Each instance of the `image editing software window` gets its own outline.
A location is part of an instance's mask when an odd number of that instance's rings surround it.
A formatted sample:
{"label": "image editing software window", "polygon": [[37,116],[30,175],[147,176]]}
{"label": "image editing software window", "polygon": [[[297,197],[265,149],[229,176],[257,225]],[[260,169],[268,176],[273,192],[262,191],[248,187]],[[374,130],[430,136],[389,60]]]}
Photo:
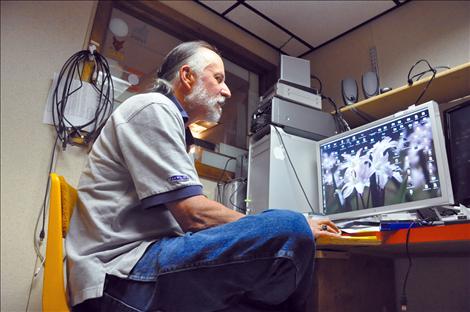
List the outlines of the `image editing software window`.
{"label": "image editing software window", "polygon": [[428,109],[426,108],[359,132],[320,145],[322,192],[323,198],[322,209],[324,214],[332,214],[412,202],[441,196],[440,180],[435,157],[431,123]]}

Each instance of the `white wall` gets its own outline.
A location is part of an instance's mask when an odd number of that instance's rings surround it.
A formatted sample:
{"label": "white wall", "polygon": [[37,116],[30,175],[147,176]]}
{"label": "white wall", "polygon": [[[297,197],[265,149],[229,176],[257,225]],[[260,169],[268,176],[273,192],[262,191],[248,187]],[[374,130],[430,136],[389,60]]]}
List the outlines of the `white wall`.
{"label": "white wall", "polygon": [[[45,102],[53,73],[58,71],[70,56],[84,47],[91,20],[94,15],[95,3],[91,1],[58,1],[54,2],[42,1],[1,1],[1,181],[1,311],[25,311],[35,260],[33,245],[33,233],[36,219],[39,212],[44,194],[50,157],[54,135],[52,127],[41,124]],[[71,148],[58,158],[57,171],[76,185],[83,164],[85,153],[77,148]],[[29,311],[40,311],[40,303],[42,280],[42,274],[35,280]]]}
{"label": "white wall", "polygon": [[[446,65],[451,67],[465,63],[470,61],[470,1],[413,1],[365,25],[337,40],[320,48],[305,57],[311,60],[311,71],[323,81],[323,93],[333,98],[339,106],[343,104],[341,93],[341,79],[348,77],[356,78],[359,88],[359,99],[363,99],[360,83],[362,74],[371,70],[369,51],[370,47],[376,47],[377,51],[380,82],[382,87],[386,86],[396,88],[405,85],[409,69],[415,62],[422,58],[427,59],[433,66]],[[330,106],[326,110],[332,110]]]}

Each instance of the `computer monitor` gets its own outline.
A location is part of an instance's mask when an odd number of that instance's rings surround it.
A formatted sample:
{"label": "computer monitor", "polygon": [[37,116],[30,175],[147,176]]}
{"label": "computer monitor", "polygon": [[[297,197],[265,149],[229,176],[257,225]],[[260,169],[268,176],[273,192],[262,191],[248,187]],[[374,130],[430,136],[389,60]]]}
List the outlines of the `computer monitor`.
{"label": "computer monitor", "polygon": [[457,105],[444,111],[445,127],[447,150],[454,197],[456,204],[470,205],[470,128],[468,124],[468,120],[470,116],[470,98],[467,97]]}
{"label": "computer monitor", "polygon": [[319,196],[321,213],[333,220],[358,218],[380,214],[453,204],[453,195],[439,110],[436,102],[431,101],[357,128],[320,141],[317,156],[319,160],[318,173]]}

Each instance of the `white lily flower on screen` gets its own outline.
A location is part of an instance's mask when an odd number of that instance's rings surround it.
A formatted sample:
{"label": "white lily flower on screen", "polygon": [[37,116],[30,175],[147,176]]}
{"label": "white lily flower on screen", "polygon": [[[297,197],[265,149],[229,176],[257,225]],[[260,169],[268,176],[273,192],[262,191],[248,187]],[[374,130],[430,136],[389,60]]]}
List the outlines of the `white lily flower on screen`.
{"label": "white lily flower on screen", "polygon": [[336,160],[333,154],[333,153],[329,155],[326,153],[322,153],[321,162],[322,162],[323,176],[323,184],[328,185],[332,185],[333,183],[333,177],[332,170],[336,163]]}
{"label": "white lily flower on screen", "polygon": [[373,148],[368,152],[372,155],[375,154],[384,155],[387,150],[392,148],[396,148],[398,144],[398,142],[394,141],[389,137],[384,137],[382,140],[374,144]]}
{"label": "white lily flower on screen", "polygon": [[350,155],[345,153],[341,155],[344,159],[344,161],[340,164],[339,169],[340,170],[346,169],[346,171],[345,175],[347,175],[347,173],[351,171],[353,172],[357,172],[362,163],[367,162],[368,160],[367,155],[363,156],[361,156],[362,148],[357,151],[355,155]]}
{"label": "white lily flower on screen", "polygon": [[395,178],[398,182],[402,182],[402,177],[400,173],[400,168],[396,165],[389,162],[389,153],[379,155],[381,154],[375,154],[371,161],[371,170],[375,173],[378,186],[383,189],[390,178]]}
{"label": "white lily flower on screen", "polygon": [[401,151],[405,148],[407,141],[407,140],[405,136],[401,137],[400,137],[397,143],[396,149],[399,153]]}
{"label": "white lily flower on screen", "polygon": [[339,199],[341,206],[343,206],[345,202],[345,199],[342,193],[338,188],[335,192]]}
{"label": "white lily flower on screen", "polygon": [[416,167],[416,166],[419,162],[419,153],[418,155],[419,150],[411,149],[411,147],[408,151],[407,158],[409,166],[410,164],[412,167]]}
{"label": "white lily flower on screen", "polygon": [[412,133],[408,136],[409,146],[408,155],[411,156],[409,162],[413,164],[420,160],[413,156],[421,150],[425,149],[426,150],[431,148],[432,143],[432,139],[431,124],[428,117],[427,119],[423,119],[423,123],[421,124],[418,123],[414,125],[414,129]]}
{"label": "white lily flower on screen", "polygon": [[330,170],[325,170],[323,174],[323,181],[322,181],[324,185],[332,185],[333,183],[333,175]]}
{"label": "white lily flower on screen", "polygon": [[399,142],[392,141],[390,137],[385,137],[384,139],[376,143],[373,147],[370,152],[371,162],[371,169],[373,173],[375,173],[378,186],[383,189],[388,181],[391,177],[395,178],[398,182],[402,182],[402,178],[400,174],[400,168],[396,164],[392,164],[389,160],[389,154],[387,150],[396,148]]}
{"label": "white lily flower on screen", "polygon": [[425,177],[423,172],[421,168],[416,168],[418,169],[412,169],[411,172],[410,177],[411,183],[414,188],[422,186],[425,184]]}
{"label": "white lily flower on screen", "polygon": [[346,169],[345,174],[344,181],[344,185],[342,188],[342,192],[343,198],[347,198],[352,194],[355,189],[358,194],[362,195],[364,191],[365,187],[370,187],[370,178],[373,173],[370,166],[368,161],[363,159],[363,161],[356,164],[354,170],[350,168]]}
{"label": "white lily flower on screen", "polygon": [[322,153],[322,168],[330,170],[333,168],[336,162],[336,160],[333,154],[333,153],[329,155],[326,153]]}

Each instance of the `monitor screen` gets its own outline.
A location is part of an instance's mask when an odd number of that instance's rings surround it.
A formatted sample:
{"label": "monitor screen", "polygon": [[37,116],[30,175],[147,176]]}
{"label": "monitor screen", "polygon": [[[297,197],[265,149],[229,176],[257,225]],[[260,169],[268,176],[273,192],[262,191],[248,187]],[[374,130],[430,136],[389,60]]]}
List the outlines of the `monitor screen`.
{"label": "monitor screen", "polygon": [[457,106],[451,108],[444,112],[446,128],[447,149],[454,196],[455,202],[468,206],[470,205],[470,127],[468,126],[468,122],[470,114],[470,100],[467,98],[465,102],[461,103]]}
{"label": "monitor screen", "polygon": [[322,141],[319,145],[320,161],[319,171],[320,205],[323,214],[328,215],[333,219],[354,218],[388,212],[422,208],[442,204],[449,204],[453,201],[443,135],[437,103],[430,102],[418,106]]}

